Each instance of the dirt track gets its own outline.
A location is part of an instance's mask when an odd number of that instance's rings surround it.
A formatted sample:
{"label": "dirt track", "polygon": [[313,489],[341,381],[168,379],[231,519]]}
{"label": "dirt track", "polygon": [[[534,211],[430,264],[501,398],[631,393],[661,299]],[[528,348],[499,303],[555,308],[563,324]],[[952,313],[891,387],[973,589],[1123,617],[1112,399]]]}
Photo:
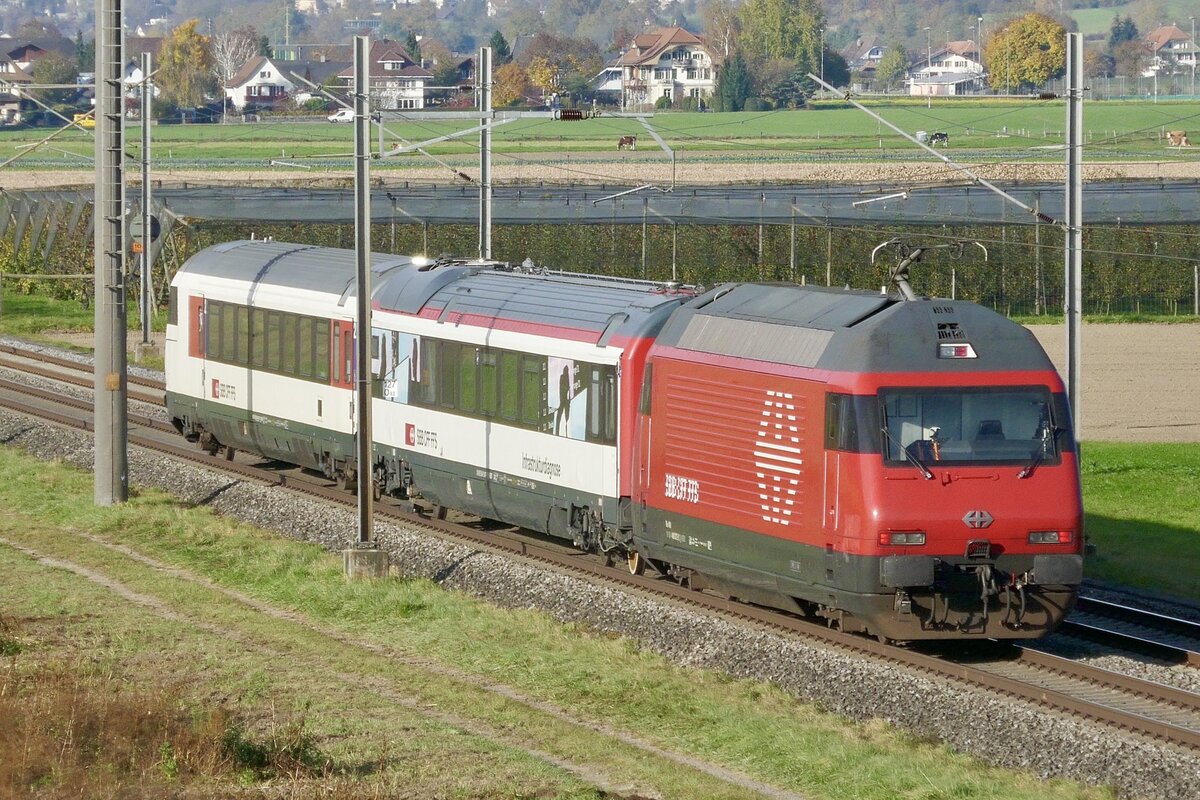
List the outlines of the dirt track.
{"label": "dirt track", "polygon": [[[493,181],[498,184],[533,183],[627,183],[631,185],[650,183],[737,184],[829,182],[833,183],[902,184],[963,181],[963,173],[937,162],[825,163],[749,160],[743,162],[694,160],[700,153],[680,153],[675,165],[659,151],[639,151],[614,157],[609,153],[583,153],[557,157],[550,163],[542,156],[525,161],[505,159],[493,165]],[[354,179],[351,170],[319,172],[260,169],[231,171],[154,169],[153,181],[169,184],[190,183],[202,184],[347,185]],[[1151,162],[1084,164],[1085,181],[1128,179],[1200,179],[1200,159]],[[93,170],[35,171],[14,166],[0,171],[0,189],[12,190],[94,185],[95,177]],[[1009,163],[996,165],[968,165],[982,178],[1002,182],[1063,182],[1065,168],[1060,164]],[[373,170],[373,181],[382,185],[398,185],[407,181],[423,183],[459,183],[463,181],[446,169],[415,159],[410,165]],[[477,164],[465,164],[461,171],[474,179],[478,173]],[[126,178],[135,185],[139,177],[131,172]]]}

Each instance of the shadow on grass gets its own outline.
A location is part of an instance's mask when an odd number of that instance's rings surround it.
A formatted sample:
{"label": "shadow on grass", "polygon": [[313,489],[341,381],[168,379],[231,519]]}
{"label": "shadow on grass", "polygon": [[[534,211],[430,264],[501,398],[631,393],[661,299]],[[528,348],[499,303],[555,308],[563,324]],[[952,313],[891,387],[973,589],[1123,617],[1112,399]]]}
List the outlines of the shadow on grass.
{"label": "shadow on grass", "polygon": [[1084,516],[1088,541],[1096,547],[1096,554],[1085,561],[1085,574],[1089,577],[1172,596],[1187,602],[1200,603],[1200,530],[1141,519],[1121,518],[1089,513]]}

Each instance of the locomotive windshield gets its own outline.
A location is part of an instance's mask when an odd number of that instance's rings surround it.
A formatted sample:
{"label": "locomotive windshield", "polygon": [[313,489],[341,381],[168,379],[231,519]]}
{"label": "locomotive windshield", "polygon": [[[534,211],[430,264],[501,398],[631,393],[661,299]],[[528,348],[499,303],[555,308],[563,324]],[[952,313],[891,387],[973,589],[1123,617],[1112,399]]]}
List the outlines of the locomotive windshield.
{"label": "locomotive windshield", "polygon": [[1060,434],[1065,432],[1065,411],[1045,387],[1011,388],[906,389],[880,390],[880,398],[886,435],[882,443],[885,461],[896,463],[915,460],[925,466],[939,461],[954,464],[980,463],[1005,464],[1053,463],[1058,460],[1061,447],[1067,446]]}

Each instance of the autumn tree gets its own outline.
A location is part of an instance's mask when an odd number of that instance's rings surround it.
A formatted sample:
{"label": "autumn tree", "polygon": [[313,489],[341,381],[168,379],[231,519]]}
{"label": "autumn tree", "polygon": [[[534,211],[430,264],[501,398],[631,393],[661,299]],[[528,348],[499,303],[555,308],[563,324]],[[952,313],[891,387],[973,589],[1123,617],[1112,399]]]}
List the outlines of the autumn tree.
{"label": "autumn tree", "polygon": [[986,46],[984,56],[993,87],[1003,83],[1008,91],[1015,87],[1034,87],[1044,85],[1049,79],[1063,75],[1066,67],[1065,28],[1051,17],[1038,13],[1029,13],[1017,19],[991,37]]}
{"label": "autumn tree", "polygon": [[538,55],[531,60],[527,69],[528,78],[530,83],[541,90],[544,96],[556,91],[559,85],[560,70],[557,64],[552,63],[544,56]]}
{"label": "autumn tree", "polygon": [[493,74],[492,103],[497,108],[508,106],[520,101],[524,96],[529,84],[529,79],[524,69],[516,63],[510,62],[497,67]]}
{"label": "autumn tree", "polygon": [[55,52],[49,52],[32,64],[32,75],[35,84],[46,85],[65,85],[73,88],[50,89],[42,90],[40,96],[46,103],[65,103],[75,92],[74,88],[78,74],[78,67],[75,61]]}
{"label": "autumn tree", "polygon": [[213,73],[219,86],[223,88],[248,60],[260,54],[260,36],[254,28],[248,26],[239,29],[217,33],[211,40],[211,49]]}
{"label": "autumn tree", "polygon": [[702,9],[705,37],[722,58],[728,58],[735,48],[741,29],[741,23],[738,13],[738,7],[733,0],[707,0]]}
{"label": "autumn tree", "polygon": [[1115,74],[1133,77],[1139,76],[1147,68],[1150,58],[1150,53],[1141,42],[1135,40],[1124,42],[1116,46],[1113,51],[1114,69]]}
{"label": "autumn tree", "polygon": [[155,81],[164,100],[179,107],[192,107],[202,104],[206,93],[214,88],[213,67],[208,38],[197,31],[199,20],[192,19],[175,28],[162,42],[159,54],[157,72]]}
{"label": "autumn tree", "polygon": [[547,92],[568,91],[577,94],[586,91],[592,78],[602,69],[604,62],[597,45],[592,40],[553,36],[545,31],[535,35],[522,51],[521,60],[529,76],[531,83]]}
{"label": "autumn tree", "polygon": [[1095,49],[1086,49],[1083,58],[1083,68],[1084,76],[1090,78],[1109,78],[1115,74],[1115,59],[1111,56]]}
{"label": "autumn tree", "polygon": [[34,17],[22,22],[13,33],[14,37],[20,39],[57,38],[62,35],[60,30],[54,23],[43,17]]}
{"label": "autumn tree", "polygon": [[875,74],[876,81],[883,87],[885,91],[901,84],[910,69],[911,63],[909,55],[902,45],[897,44],[886,51],[876,67]]}

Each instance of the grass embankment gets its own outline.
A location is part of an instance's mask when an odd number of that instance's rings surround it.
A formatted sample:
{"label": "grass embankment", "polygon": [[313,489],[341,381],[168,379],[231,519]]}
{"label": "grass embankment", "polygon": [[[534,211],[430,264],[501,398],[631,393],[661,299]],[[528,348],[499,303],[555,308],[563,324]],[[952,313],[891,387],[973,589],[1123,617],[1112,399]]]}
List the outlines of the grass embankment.
{"label": "grass embankment", "polygon": [[[920,158],[911,144],[864,113],[841,101],[818,101],[810,109],[727,113],[658,112],[651,123],[674,150],[749,152],[757,157],[829,150],[900,150]],[[1060,145],[1065,137],[1062,101],[998,98],[928,100],[901,97],[867,101],[890,122],[911,133],[920,130],[949,132],[953,149],[1005,152]],[[319,117],[314,122],[153,126],[154,161],[162,166],[176,159],[244,159],[351,157],[353,125],[329,124]],[[1106,146],[1117,145],[1122,158],[1131,152],[1154,158],[1185,156],[1180,150],[1165,151],[1161,130],[1183,128],[1194,115],[1193,103],[1163,100],[1157,103],[1133,100],[1089,102],[1085,134],[1090,160],[1104,160]],[[577,123],[528,118],[499,125],[492,136],[495,152],[557,155],[575,152],[615,151],[617,139],[625,134],[643,136],[647,147],[653,144],[637,120],[604,115]],[[474,126],[472,121],[387,122],[386,146],[425,141]],[[0,131],[0,157],[16,156],[21,147],[43,139],[47,129]],[[92,153],[92,134],[71,130],[56,139],[56,147],[84,158]],[[477,143],[470,137],[428,145],[428,151],[439,155],[477,155]],[[1061,162],[1061,151],[1046,151],[1045,159]],[[139,141],[134,125],[128,131],[131,144]]]}
{"label": "grass embankment", "polygon": [[1097,545],[1097,555],[1087,561],[1087,575],[1104,580],[1164,592],[1200,602],[1200,491],[1200,449],[1194,444],[1128,444],[1083,442],[1082,471],[1087,532],[1091,542]]}
{"label": "grass embankment", "polygon": [[[0,680],[6,724],[0,796],[134,796],[179,791],[198,797],[223,796],[240,783],[293,796],[592,797],[615,795],[712,798],[756,796],[754,781],[813,798],[1101,798],[1109,792],[982,766],[974,760],[877,724],[855,725],[805,705],[767,685],[678,668],[615,638],[559,624],[539,612],[500,610],[421,580],[346,584],[336,556],[182,505],[159,492],[142,492],[122,507],[93,509],[90,475],[0,449],[0,644],[8,663]],[[68,563],[47,564],[17,547]],[[744,780],[715,772],[712,766],[742,773]]]}

